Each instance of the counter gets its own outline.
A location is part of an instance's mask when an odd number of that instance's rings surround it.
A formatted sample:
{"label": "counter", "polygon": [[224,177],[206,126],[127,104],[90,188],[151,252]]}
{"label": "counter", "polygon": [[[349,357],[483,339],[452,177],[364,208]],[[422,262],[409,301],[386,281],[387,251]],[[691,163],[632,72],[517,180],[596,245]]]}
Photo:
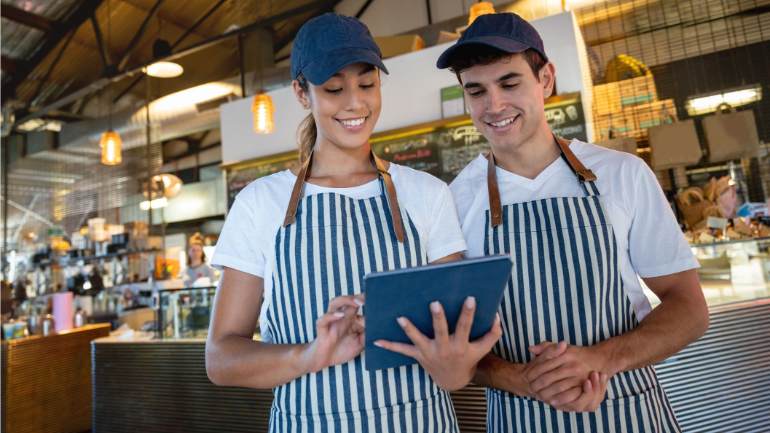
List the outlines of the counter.
{"label": "counter", "polygon": [[2,342],[2,431],[9,433],[79,433],[91,429],[92,405],[90,342],[96,338],[107,336],[110,331],[110,324],[93,324],[47,336],[34,336]]}
{"label": "counter", "polygon": [[[205,372],[204,339],[134,341],[124,341],[108,338],[93,341],[94,433],[177,432],[199,432],[222,431],[243,432],[266,431],[272,397],[272,391],[219,387],[210,383]],[[703,433],[733,431],[759,425],[770,425],[770,346],[770,298],[759,298],[738,303],[720,304],[712,297],[710,309],[711,327],[703,337],[673,357],[656,366],[657,372],[684,430]],[[484,389],[476,386],[470,386],[452,395],[462,432],[486,432],[486,413]]]}

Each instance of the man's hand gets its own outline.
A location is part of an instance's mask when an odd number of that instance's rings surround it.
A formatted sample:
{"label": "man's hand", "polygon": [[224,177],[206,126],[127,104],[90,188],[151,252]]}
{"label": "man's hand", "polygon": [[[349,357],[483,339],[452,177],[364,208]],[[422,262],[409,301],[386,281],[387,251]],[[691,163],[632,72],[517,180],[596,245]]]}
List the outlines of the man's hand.
{"label": "man's hand", "polygon": [[430,308],[432,314],[435,339],[431,339],[422,334],[406,317],[400,317],[397,321],[414,345],[378,340],[374,344],[378,346],[416,359],[431,376],[438,386],[449,391],[457,390],[468,384],[473,377],[478,361],[487,354],[502,335],[499,315],[495,320],[489,332],[471,343],[469,338],[476,307],[475,297],[468,297],[465,302],[454,334],[450,335],[444,311],[440,303],[436,302],[431,303]]}
{"label": "man's hand", "polygon": [[[576,407],[592,407],[594,402],[598,397],[592,394],[601,391],[600,403],[603,398],[605,389],[600,389],[601,375],[609,376],[606,371],[606,360],[601,350],[596,346],[591,347],[571,346],[563,342],[557,344],[546,342],[530,347],[530,351],[537,356],[526,366],[524,373],[527,382],[534,397],[555,406],[577,402]],[[583,396],[586,386],[591,386],[592,397]],[[598,373],[597,382],[590,384],[591,373]],[[553,355],[558,352],[558,356]]]}

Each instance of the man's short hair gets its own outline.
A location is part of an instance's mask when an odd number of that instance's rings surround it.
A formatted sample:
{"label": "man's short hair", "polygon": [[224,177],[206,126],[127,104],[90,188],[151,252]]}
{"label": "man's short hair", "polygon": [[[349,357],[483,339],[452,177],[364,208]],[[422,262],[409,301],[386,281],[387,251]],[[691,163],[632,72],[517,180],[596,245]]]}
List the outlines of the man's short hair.
{"label": "man's short hair", "polygon": [[[481,65],[486,65],[494,63],[501,59],[511,56],[512,54],[490,46],[478,44],[474,44],[459,48],[449,61],[449,69],[456,74],[458,81],[462,81],[460,77],[461,72],[474,66]],[[535,50],[530,48],[521,53],[531,69],[536,79],[539,81],[539,72],[548,62]]]}

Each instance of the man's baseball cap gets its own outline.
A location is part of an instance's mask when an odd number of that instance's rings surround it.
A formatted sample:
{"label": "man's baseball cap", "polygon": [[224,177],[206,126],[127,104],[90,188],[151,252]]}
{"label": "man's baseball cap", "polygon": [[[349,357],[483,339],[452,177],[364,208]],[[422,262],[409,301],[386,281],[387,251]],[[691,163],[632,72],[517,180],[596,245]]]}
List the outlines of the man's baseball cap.
{"label": "man's baseball cap", "polygon": [[536,51],[547,61],[542,40],[536,29],[528,22],[515,13],[493,13],[479,16],[466,30],[457,42],[441,54],[436,65],[440,69],[450,68],[452,57],[463,47],[476,44],[489,46],[510,54],[519,53],[531,48]]}
{"label": "man's baseball cap", "polygon": [[366,63],[377,67],[386,73],[388,72],[382,61],[381,51],[375,42],[367,27],[356,18],[330,13],[325,13],[306,22],[300,29],[294,41],[291,56],[291,75],[293,80],[301,75],[313,84],[318,85],[322,84],[343,68],[353,63]]}

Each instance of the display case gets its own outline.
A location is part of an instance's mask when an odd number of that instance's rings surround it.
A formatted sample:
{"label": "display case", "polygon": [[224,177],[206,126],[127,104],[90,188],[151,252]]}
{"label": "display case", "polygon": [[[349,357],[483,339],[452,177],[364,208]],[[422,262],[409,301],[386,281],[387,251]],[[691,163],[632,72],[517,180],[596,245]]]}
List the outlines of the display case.
{"label": "display case", "polygon": [[163,339],[205,338],[207,335],[211,311],[216,290],[215,286],[173,289],[160,289],[156,292],[154,302],[157,314],[156,338]]}
{"label": "display case", "polygon": [[691,244],[692,249],[701,266],[698,270],[706,299],[711,306],[732,302],[756,299],[770,296],[770,236],[737,240],[727,240],[704,244]]}

